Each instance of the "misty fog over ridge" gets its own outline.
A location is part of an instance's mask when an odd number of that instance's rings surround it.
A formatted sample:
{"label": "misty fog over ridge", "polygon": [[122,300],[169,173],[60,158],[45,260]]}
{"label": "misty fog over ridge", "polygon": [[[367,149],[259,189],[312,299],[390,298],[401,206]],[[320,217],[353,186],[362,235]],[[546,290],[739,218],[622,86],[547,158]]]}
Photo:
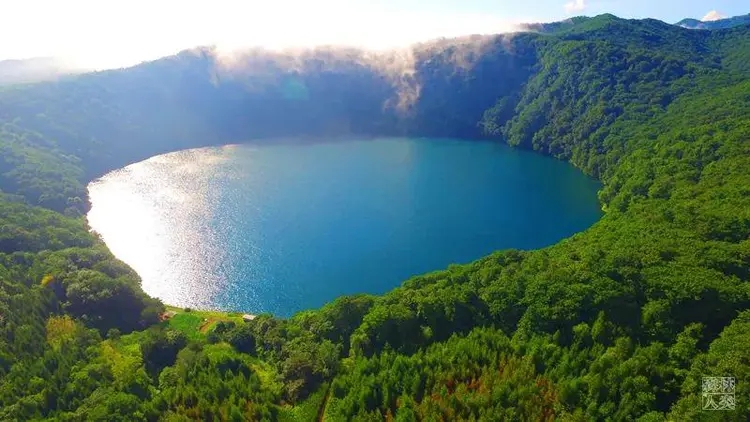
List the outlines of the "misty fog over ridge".
{"label": "misty fog over ridge", "polygon": [[[363,1],[324,0],[309,4],[293,1],[243,4],[220,0],[209,3],[161,1],[156,3],[134,0],[125,5],[113,3],[84,5],[72,0],[64,5],[51,3],[44,13],[57,18],[42,17],[27,4],[8,5],[3,11],[15,18],[0,30],[0,36],[17,35],[16,42],[0,46],[0,59],[22,59],[47,56],[64,57],[83,67],[100,70],[124,67],[174,54],[179,51],[203,45],[216,45],[229,50],[258,46],[275,49],[336,44],[381,49],[397,47],[442,36],[451,37],[474,33],[496,33],[513,31],[523,19],[507,19],[497,15],[468,11],[449,13],[443,10],[404,10],[399,6]],[[30,34],[28,26],[37,26],[40,30]]]}
{"label": "misty fog over ridge", "polygon": [[[415,54],[429,54],[439,49],[445,50],[449,46],[457,46],[458,50],[452,53],[457,63],[470,61],[472,55],[480,53],[483,43],[498,36],[509,38],[521,32],[551,33],[568,29],[578,24],[593,19],[588,16],[576,16],[552,22],[514,22],[477,15],[456,17],[460,22],[452,26],[434,21],[426,25],[426,29],[406,35],[398,31],[398,27],[405,27],[409,20],[402,16],[397,16],[386,31],[382,31],[375,37],[347,36],[343,42],[337,37],[306,34],[305,41],[294,40],[293,35],[270,43],[271,35],[253,37],[245,36],[245,41],[237,41],[243,37],[235,33],[237,39],[230,41],[183,43],[182,47],[173,47],[151,52],[147,51],[126,51],[120,46],[111,46],[106,54],[92,54],[88,57],[66,54],[57,54],[41,57],[0,59],[0,85],[36,82],[54,80],[64,76],[93,72],[127,68],[181,54],[194,51],[210,52],[223,71],[253,68],[257,70],[260,62],[271,57],[275,64],[287,69],[293,69],[300,66],[300,62],[314,56],[320,60],[322,54],[327,54],[326,66],[330,66],[331,60],[340,62],[344,60],[369,63],[392,77],[397,74],[403,77],[403,69],[408,69],[413,62]],[[684,19],[674,24],[689,29],[711,29],[726,28],[747,23],[749,15],[727,17],[717,14],[715,19],[705,22],[694,19]]]}
{"label": "misty fog over ridge", "polygon": [[37,58],[18,60],[19,59],[0,60],[0,86],[14,84],[31,83],[54,80],[63,77],[88,72],[94,70],[76,64],[60,58],[52,57],[41,57]]}
{"label": "misty fog over ridge", "polygon": [[112,64],[99,65],[78,59],[64,56],[40,57],[0,60],[0,85],[49,81],[65,76],[130,68],[144,64],[187,54],[206,54],[211,56],[223,71],[254,68],[256,70],[273,62],[275,66],[289,70],[300,69],[302,62],[314,58],[318,60],[325,59],[325,67],[349,61],[373,63],[382,70],[391,73],[393,67],[402,68],[404,62],[413,62],[415,54],[427,55],[434,51],[452,46],[460,47],[460,51],[456,53],[456,61],[465,60],[457,56],[470,51],[477,54],[482,43],[501,35],[506,36],[520,32],[532,31],[531,26],[519,25],[512,30],[489,33],[435,37],[419,41],[406,41],[399,45],[390,45],[379,47],[346,43],[325,43],[305,45],[273,46],[252,45],[234,46],[223,44],[212,44],[196,45],[166,54],[116,65]]}

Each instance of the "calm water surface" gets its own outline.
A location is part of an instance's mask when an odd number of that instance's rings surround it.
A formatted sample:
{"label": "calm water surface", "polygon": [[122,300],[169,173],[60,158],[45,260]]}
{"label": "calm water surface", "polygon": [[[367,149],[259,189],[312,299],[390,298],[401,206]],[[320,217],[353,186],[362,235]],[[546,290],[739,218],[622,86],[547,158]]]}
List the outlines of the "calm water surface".
{"label": "calm water surface", "polygon": [[536,248],[549,245],[593,224],[601,216],[595,193],[600,185],[565,163],[495,143],[442,139],[393,138],[328,142],[257,142],[243,145],[196,149],[161,155],[107,174],[89,185],[92,208],[88,216],[92,228],[99,232],[115,255],[133,267],[142,276],[144,291],[170,304],[185,307],[223,309],[288,316],[299,310],[317,307],[343,294],[386,292],[413,275],[444,268],[452,263],[466,263],[501,248]]}

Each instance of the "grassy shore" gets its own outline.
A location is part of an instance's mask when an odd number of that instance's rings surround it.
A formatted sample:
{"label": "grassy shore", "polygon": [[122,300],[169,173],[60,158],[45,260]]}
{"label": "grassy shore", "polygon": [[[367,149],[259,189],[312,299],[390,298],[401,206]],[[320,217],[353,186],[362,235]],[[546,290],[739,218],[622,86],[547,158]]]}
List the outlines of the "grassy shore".
{"label": "grassy shore", "polygon": [[197,340],[206,336],[218,322],[228,322],[243,323],[243,313],[235,312],[207,311],[176,307],[167,305],[166,308],[167,312],[175,312],[165,322],[169,327],[183,332],[186,336],[192,340]]}

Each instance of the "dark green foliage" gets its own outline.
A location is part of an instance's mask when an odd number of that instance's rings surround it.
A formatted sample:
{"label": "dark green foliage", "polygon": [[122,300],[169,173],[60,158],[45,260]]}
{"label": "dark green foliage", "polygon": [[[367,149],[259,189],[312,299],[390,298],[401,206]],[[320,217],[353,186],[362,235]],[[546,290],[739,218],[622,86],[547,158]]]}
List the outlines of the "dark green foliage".
{"label": "dark green foliage", "polygon": [[22,251],[31,252],[60,249],[67,247],[88,247],[94,245],[94,240],[86,231],[84,220],[67,218],[49,210],[36,207],[29,207],[17,202],[11,202],[9,197],[0,194],[0,253],[9,254]]}
{"label": "dark green foliage", "polygon": [[[607,15],[540,27],[542,33],[480,38],[415,48],[413,73],[384,72],[357,52],[323,50],[305,55],[290,68],[282,56],[251,53],[237,70],[220,68],[207,51],[190,52],[137,67],[0,91],[0,299],[0,419],[234,420],[290,418],[344,420],[695,420],[705,418],[750,419],[748,376],[750,315],[750,27],[694,32],[651,20],[629,21]],[[345,297],[285,320],[262,314],[248,323],[218,322],[209,333],[184,333],[155,323],[164,306],[142,293],[137,275],[113,257],[88,230],[80,213],[87,209],[83,184],[102,172],[167,150],[268,136],[346,134],[350,133],[490,137],[566,160],[604,182],[599,196],[606,215],[590,229],[542,250],[497,252],[475,262],[412,278],[386,295]],[[735,376],[738,405],[736,412],[707,414],[700,410],[702,376]]]}
{"label": "dark green foliage", "polygon": [[158,374],[163,368],[173,365],[177,357],[178,352],[187,344],[187,339],[183,333],[175,330],[158,330],[147,330],[148,335],[141,342],[140,347],[144,363],[147,369],[153,374]]}
{"label": "dark green foliage", "polygon": [[36,275],[38,280],[43,280],[45,276],[52,279],[45,287],[53,290],[65,311],[86,321],[88,325],[99,329],[103,334],[113,327],[125,332],[140,328],[144,328],[156,322],[162,307],[159,302],[146,296],[140,289],[138,277],[134,272],[112,257],[102,245],[90,248],[71,248],[53,252],[45,251],[37,255],[42,261],[31,269]]}
{"label": "dark green foliage", "polygon": [[669,415],[672,419],[681,420],[688,420],[704,416],[695,411],[701,407],[701,386],[702,378],[706,376],[724,377],[731,376],[736,378],[736,392],[738,412],[717,417],[711,420],[737,421],[746,420],[750,405],[747,400],[750,395],[750,386],[741,380],[747,380],[750,375],[750,361],[747,357],[747,351],[750,346],[750,312],[746,311],[740,314],[732,323],[723,330],[719,338],[712,343],[708,351],[697,356],[693,361],[682,387],[683,395],[673,408]]}
{"label": "dark green foliage", "polygon": [[255,354],[256,343],[252,329],[247,325],[240,325],[226,332],[225,337],[228,343],[234,347],[237,351],[250,354]]}

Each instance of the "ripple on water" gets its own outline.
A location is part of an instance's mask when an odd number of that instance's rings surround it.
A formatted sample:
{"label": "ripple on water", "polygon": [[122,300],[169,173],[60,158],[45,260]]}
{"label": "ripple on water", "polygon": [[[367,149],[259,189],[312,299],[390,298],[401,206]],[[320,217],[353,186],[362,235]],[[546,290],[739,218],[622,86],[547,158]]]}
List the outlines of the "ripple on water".
{"label": "ripple on water", "polygon": [[189,150],[157,156],[110,173],[88,185],[92,208],[87,217],[92,228],[100,233],[112,252],[139,272],[146,292],[176,306],[273,313],[283,316],[321,305],[342,294],[385,292],[412,275],[443,268],[454,262],[467,262],[502,248],[535,248],[548,245],[589,226],[601,216],[595,193],[600,185],[563,162],[487,142],[401,138],[364,141],[300,143],[261,143]]}

